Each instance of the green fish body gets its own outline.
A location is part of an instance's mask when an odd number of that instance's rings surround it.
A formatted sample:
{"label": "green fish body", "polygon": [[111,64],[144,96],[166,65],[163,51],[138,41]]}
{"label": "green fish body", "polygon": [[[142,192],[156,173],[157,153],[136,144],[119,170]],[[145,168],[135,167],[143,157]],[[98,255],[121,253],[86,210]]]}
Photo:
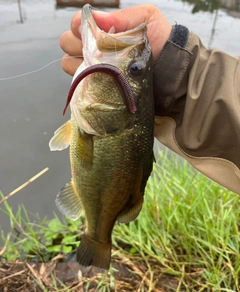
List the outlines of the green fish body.
{"label": "green fish body", "polygon": [[144,24],[132,30],[121,33],[107,33],[100,30],[93,19],[90,5],[85,5],[82,12],[82,23],[81,30],[84,52],[84,62],[75,73],[74,80],[85,69],[95,64],[109,64],[119,69],[125,77],[132,91],[136,108],[134,112],[130,111],[119,80],[115,77],[100,70],[85,77],[76,87],[70,105],[72,114],[71,119],[57,130],[50,142],[50,150],[61,150],[70,145],[70,159],[72,175],[72,181],[65,186],[57,196],[56,203],[63,214],[74,220],[78,219],[84,210],[86,221],[86,229],[77,252],[77,261],[84,266],[94,266],[104,269],[109,269],[111,257],[111,235],[115,222],[126,223],[132,221],[137,217],[142,207],[144,191],[148,179],[151,173],[153,161],[154,118],[152,84],[151,51],[146,34],[146,28]]}

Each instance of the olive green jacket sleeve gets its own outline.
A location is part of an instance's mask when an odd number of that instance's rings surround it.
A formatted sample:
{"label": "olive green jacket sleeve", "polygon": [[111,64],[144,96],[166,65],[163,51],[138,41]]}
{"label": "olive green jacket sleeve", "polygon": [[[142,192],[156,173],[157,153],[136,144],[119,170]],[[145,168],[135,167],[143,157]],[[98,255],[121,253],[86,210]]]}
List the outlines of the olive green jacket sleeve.
{"label": "olive green jacket sleeve", "polygon": [[154,74],[155,122],[155,137],[163,144],[190,162],[194,167],[213,180],[240,195],[240,57],[233,57],[221,51],[213,49],[205,49],[200,40],[194,33],[190,33],[186,28],[177,24],[173,29],[170,38],[165,45],[154,66]]}

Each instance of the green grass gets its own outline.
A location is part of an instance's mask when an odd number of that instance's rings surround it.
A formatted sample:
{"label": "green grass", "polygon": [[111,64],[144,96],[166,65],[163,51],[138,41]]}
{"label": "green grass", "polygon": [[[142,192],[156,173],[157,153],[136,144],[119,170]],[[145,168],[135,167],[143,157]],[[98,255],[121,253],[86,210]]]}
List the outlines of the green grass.
{"label": "green grass", "polygon": [[[113,234],[113,244],[116,250],[111,258],[119,257],[123,255],[134,263],[143,263],[147,268],[146,274],[152,286],[148,291],[153,291],[159,274],[171,277],[177,281],[177,287],[173,291],[240,291],[240,248],[239,239],[240,197],[222,188],[194,170],[190,165],[165,151],[159,153],[152,176],[149,181],[145,194],[144,206],[138,218],[129,224],[116,224]],[[23,206],[19,206],[19,211],[14,215],[6,201],[1,211],[7,213],[10,220],[12,230],[17,229],[19,234],[12,232],[3,257],[8,260],[23,257],[29,258],[36,257],[46,261],[60,252],[67,253],[75,251],[79,240],[79,226],[84,224],[84,219],[76,222],[65,219],[61,220],[56,216],[51,220],[36,218],[37,223],[31,223],[27,213]],[[1,234],[3,242],[7,243],[7,235]],[[100,285],[105,286],[104,281]]]}
{"label": "green grass", "polygon": [[239,291],[240,261],[239,228],[240,208],[240,201],[238,196],[210,181],[186,163],[172,156],[169,160],[165,153],[160,153],[159,161],[155,165],[153,174],[146,191],[144,207],[138,219],[128,226],[122,225],[116,228],[115,238],[119,237],[126,243],[131,243],[132,248],[146,260],[150,257],[155,259],[162,265],[165,272],[177,276],[187,291],[200,291],[201,287],[205,291]]}

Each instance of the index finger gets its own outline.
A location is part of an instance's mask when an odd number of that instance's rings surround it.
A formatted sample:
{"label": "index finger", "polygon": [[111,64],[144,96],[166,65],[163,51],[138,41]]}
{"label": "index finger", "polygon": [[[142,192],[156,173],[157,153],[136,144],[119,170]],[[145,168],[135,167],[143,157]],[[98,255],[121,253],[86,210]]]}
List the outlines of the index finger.
{"label": "index finger", "polygon": [[[115,28],[115,32],[120,32],[135,28],[139,25],[144,22],[147,24],[152,21],[151,19],[156,11],[156,7],[152,5],[138,5],[140,6],[131,7],[123,9],[116,10],[109,12],[105,12],[96,10],[92,10],[93,17],[99,28],[107,32],[114,26]],[[71,28],[73,34],[77,37],[81,39],[81,35],[79,30],[81,23],[81,11],[79,11],[72,17]]]}
{"label": "index finger", "polygon": [[78,11],[73,17],[71,23],[71,29],[73,33],[77,38],[81,39],[81,35],[79,30],[81,23],[81,11]]}

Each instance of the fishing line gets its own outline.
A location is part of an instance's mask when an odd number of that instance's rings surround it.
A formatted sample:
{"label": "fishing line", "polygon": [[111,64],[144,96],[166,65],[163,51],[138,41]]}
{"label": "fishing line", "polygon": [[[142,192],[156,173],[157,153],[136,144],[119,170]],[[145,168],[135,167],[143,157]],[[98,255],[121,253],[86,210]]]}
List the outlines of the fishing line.
{"label": "fishing line", "polygon": [[[34,70],[24,73],[8,77],[6,77],[0,78],[0,81],[4,81],[18,78],[23,77],[28,75],[33,74],[45,69],[46,68],[51,65],[61,60],[63,58],[58,58],[60,59],[56,59],[50,62],[42,67],[41,67],[38,69]],[[71,58],[82,57],[84,56],[70,56],[68,57],[65,58]]]}

